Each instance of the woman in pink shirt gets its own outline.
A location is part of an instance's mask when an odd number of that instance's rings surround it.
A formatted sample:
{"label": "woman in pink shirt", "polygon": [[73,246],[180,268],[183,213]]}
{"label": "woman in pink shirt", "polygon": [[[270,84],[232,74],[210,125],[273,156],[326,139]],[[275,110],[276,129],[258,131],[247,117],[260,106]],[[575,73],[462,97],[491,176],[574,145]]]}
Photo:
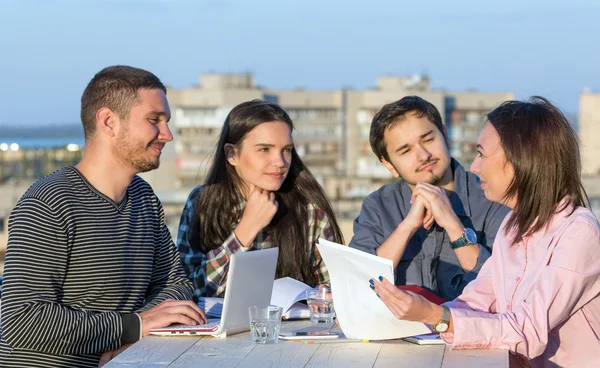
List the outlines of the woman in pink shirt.
{"label": "woman in pink shirt", "polygon": [[[511,350],[511,365],[539,367],[600,367],[600,225],[591,211],[585,207],[587,197],[581,183],[581,163],[577,137],[561,111],[543,98],[535,97],[528,102],[507,101],[490,113],[478,139],[477,156],[470,169],[479,176],[486,198],[504,204],[512,209],[505,219],[495,241],[492,255],[481,270],[477,278],[468,285],[457,299],[442,306],[431,303],[416,294],[399,290],[384,278],[370,280],[371,286],[397,318],[430,324],[455,349],[497,348]],[[427,203],[432,214],[436,203]]]}

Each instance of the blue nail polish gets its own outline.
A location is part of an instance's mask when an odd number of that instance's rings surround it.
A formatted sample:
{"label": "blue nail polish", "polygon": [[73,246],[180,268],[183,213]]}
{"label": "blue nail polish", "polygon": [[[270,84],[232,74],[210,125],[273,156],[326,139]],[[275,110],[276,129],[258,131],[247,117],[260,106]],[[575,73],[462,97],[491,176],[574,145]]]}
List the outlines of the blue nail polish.
{"label": "blue nail polish", "polygon": [[373,284],[371,284],[369,285],[371,289],[375,290],[375,288]]}
{"label": "blue nail polish", "polygon": [[374,281],[371,279],[370,278],[369,283],[372,285],[374,285]]}
{"label": "blue nail polish", "polygon": [[383,277],[381,276],[378,277],[380,281],[383,281]]}

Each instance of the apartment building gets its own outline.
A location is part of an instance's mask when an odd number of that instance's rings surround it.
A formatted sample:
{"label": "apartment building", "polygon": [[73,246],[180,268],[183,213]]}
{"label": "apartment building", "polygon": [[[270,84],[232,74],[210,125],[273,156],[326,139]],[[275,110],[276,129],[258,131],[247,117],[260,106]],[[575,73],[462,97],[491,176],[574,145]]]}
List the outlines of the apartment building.
{"label": "apartment building", "polygon": [[328,91],[303,89],[279,90],[257,86],[252,74],[211,74],[201,74],[198,86],[180,89],[169,88],[167,93],[172,113],[171,127],[175,137],[174,143],[168,144],[163,151],[160,169],[143,175],[153,186],[158,193],[166,198],[174,217],[179,215],[176,210],[182,206],[186,195],[196,185],[203,182],[207,174],[213,152],[226,116],[235,105],[253,99],[261,99],[277,103],[287,111],[295,124],[294,141],[298,153],[323,186],[340,218],[352,219],[358,214],[363,198],[382,185],[393,180],[389,173],[372,153],[369,142],[369,130],[373,116],[383,105],[397,100],[407,95],[418,95],[433,103],[440,111],[447,126],[452,144],[452,155],[468,167],[474,157],[477,134],[485,121],[485,114],[505,100],[514,98],[513,93],[463,92],[451,92],[431,89],[429,77],[423,76],[382,76],[377,78],[375,88],[363,90],[346,88]]}
{"label": "apartment building", "polygon": [[584,176],[600,176],[600,93],[593,93],[587,90],[580,94],[579,113],[579,133],[582,156],[582,171]]}

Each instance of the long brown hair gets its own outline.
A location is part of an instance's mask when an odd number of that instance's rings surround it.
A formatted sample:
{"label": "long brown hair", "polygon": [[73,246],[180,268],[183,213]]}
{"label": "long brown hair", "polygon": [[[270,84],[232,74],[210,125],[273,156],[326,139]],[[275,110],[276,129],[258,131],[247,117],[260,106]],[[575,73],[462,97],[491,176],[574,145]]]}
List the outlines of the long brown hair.
{"label": "long brown hair", "polygon": [[[239,191],[241,180],[233,166],[227,161],[224,148],[226,144],[239,145],[250,131],[262,123],[276,121],[286,123],[293,132],[293,124],[288,114],[279,105],[259,100],[242,103],[233,108],[225,120],[212,164],[202,190],[195,204],[196,211],[191,234],[191,246],[198,251],[205,253],[221,246],[232,230],[232,210],[239,205],[241,197]],[[335,241],[343,244],[343,238],[332,208],[322,188],[298,155],[295,149],[292,149],[292,159],[288,175],[276,195],[279,206],[278,211],[268,227],[271,238],[279,248],[279,255],[276,277],[292,277],[313,286],[318,283],[311,260],[311,253],[307,251],[309,224],[309,204],[320,210],[327,216],[332,228]]]}
{"label": "long brown hair", "polygon": [[[530,235],[540,230],[550,222],[554,214],[563,210],[572,204],[576,206],[585,206],[589,201],[581,181],[581,158],[577,136],[562,112],[545,98],[534,96],[525,102],[517,101],[507,101],[488,114],[488,119],[498,133],[508,161],[514,168],[514,177],[505,194],[503,199],[516,198],[516,206],[506,225],[506,231],[515,229],[516,233],[512,244],[520,242],[524,236]],[[565,197],[570,197],[570,202],[566,202],[560,209],[559,204]]]}

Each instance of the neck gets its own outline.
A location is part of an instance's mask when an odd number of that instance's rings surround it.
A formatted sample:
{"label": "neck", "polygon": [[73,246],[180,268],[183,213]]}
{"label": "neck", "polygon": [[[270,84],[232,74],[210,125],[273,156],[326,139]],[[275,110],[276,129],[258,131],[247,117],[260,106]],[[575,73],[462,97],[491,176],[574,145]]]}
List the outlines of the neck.
{"label": "neck", "polygon": [[454,187],[454,178],[453,171],[451,166],[449,166],[444,174],[444,175],[440,181],[435,185],[437,185],[447,191],[453,191]]}
{"label": "neck", "polygon": [[110,152],[106,150],[102,150],[91,142],[86,142],[86,146],[82,160],[75,166],[89,183],[97,190],[115,202],[120,203],[124,198],[128,187],[136,173],[131,167],[127,167],[124,163],[119,160]]}

